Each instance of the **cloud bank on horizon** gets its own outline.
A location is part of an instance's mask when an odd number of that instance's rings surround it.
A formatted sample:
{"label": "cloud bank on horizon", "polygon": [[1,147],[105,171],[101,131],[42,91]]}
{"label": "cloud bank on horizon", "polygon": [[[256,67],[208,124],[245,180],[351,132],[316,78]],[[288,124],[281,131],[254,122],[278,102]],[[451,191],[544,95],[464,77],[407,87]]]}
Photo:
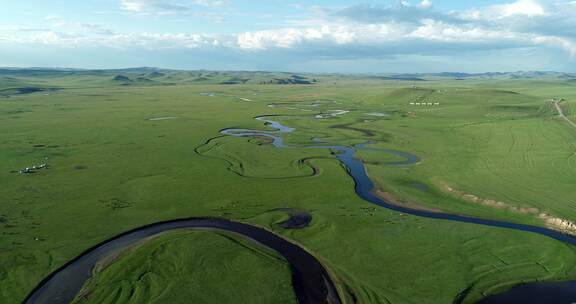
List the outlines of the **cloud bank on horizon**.
{"label": "cloud bank on horizon", "polygon": [[159,0],[57,1],[41,4],[23,0],[2,2],[0,9],[0,66],[59,66],[101,68],[136,66],[155,66],[186,69],[242,69],[334,72],[404,72],[542,70],[575,71],[576,65],[576,0],[532,0],[498,1],[493,0],[467,1],[438,0],[374,2],[363,2],[340,0],[287,1],[211,0]]}

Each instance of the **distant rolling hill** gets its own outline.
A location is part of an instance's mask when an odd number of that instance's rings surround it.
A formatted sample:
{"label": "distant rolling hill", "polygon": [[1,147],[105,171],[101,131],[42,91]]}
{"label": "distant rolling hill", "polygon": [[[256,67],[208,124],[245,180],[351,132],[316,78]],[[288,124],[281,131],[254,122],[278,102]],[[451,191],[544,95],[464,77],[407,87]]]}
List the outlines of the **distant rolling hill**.
{"label": "distant rolling hill", "polygon": [[[135,86],[165,86],[182,84],[217,85],[311,85],[341,81],[363,80],[389,82],[419,82],[441,80],[449,80],[500,79],[505,80],[526,79],[553,80],[562,81],[568,84],[576,84],[576,74],[557,72],[526,71],[514,72],[467,73],[452,72],[436,73],[388,74],[353,74],[347,75],[333,74],[291,73],[282,72],[246,71],[175,70],[146,67],[138,68],[89,70],[85,69],[53,68],[0,68],[0,96],[5,97],[15,95],[30,94],[76,87]],[[51,85],[47,87],[47,78]]]}

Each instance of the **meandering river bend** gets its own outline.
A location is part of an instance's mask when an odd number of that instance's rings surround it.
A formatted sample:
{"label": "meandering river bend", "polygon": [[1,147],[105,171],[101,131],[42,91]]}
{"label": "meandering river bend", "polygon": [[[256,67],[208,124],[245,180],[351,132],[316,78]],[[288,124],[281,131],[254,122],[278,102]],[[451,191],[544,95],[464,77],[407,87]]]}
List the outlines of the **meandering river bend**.
{"label": "meandering river bend", "polygon": [[142,227],[125,233],[102,243],[88,250],[56,271],[43,281],[29,296],[25,301],[26,304],[66,304],[72,301],[92,275],[92,270],[97,263],[107,257],[131,246],[140,241],[165,232],[186,229],[212,229],[233,232],[254,241],[279,253],[290,265],[292,273],[292,281],[294,290],[299,303],[317,304],[315,303],[341,304],[336,288],[324,266],[312,255],[301,247],[265,229],[247,224],[219,218],[191,218],[157,223]]}
{"label": "meandering river bend", "polygon": [[[334,154],[340,162],[344,164],[355,183],[355,191],[358,196],[366,201],[385,208],[407,214],[434,219],[451,221],[503,228],[540,234],[571,245],[576,245],[576,238],[571,236],[548,228],[466,216],[414,209],[393,204],[378,196],[374,192],[375,188],[374,184],[367,174],[364,163],[355,157],[356,149],[375,149],[369,147],[370,142],[352,147],[333,145],[311,145],[304,148],[317,149],[328,149],[338,152]],[[576,281],[567,282],[529,283],[517,286],[501,294],[488,297],[479,303],[485,304],[521,303],[526,304],[571,304],[576,303]],[[295,131],[295,129],[284,126],[280,123],[269,118],[275,116],[260,116],[255,118],[277,130],[271,131],[237,129],[226,129],[221,131],[222,134],[241,137],[248,136],[261,136],[271,138],[273,145],[279,148],[286,148],[291,147],[285,144],[281,134]],[[404,161],[388,164],[391,165],[410,165],[418,162],[419,158],[409,153],[391,150],[380,150],[386,153],[391,153],[405,157]]]}

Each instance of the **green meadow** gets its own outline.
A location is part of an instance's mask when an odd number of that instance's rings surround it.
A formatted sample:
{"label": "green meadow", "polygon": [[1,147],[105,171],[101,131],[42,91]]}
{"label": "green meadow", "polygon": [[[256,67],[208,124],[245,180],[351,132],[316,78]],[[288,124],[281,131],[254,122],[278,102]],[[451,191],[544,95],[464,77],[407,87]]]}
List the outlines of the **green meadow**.
{"label": "green meadow", "polygon": [[[155,222],[188,217],[217,216],[262,226],[305,247],[330,269],[345,303],[472,303],[522,282],[576,279],[576,251],[572,246],[532,233],[416,217],[384,209],[364,201],[354,193],[354,182],[329,150],[304,148],[314,144],[354,145],[369,142],[372,149],[358,152],[375,184],[401,205],[571,231],[549,220],[576,221],[576,130],[559,118],[550,98],[563,98],[562,107],[569,118],[576,120],[576,83],[554,75],[515,79],[508,77],[455,79],[429,76],[420,81],[355,76],[323,75],[294,76],[278,73],[188,72],[139,70],[63,72],[13,70],[0,73],[0,233],[0,303],[21,303],[43,278],[90,247],[123,232]],[[275,254],[237,236],[209,231],[181,231],[149,239],[98,268],[76,303],[187,303],[191,298],[203,303],[227,303],[233,299],[248,303],[295,303],[288,265]],[[278,115],[272,119],[297,130],[283,136],[288,148],[275,148],[266,139],[223,136],[218,132],[224,128],[270,129],[254,116]],[[285,206],[309,211],[314,218],[308,228],[288,230],[278,226],[288,215],[274,210]],[[377,149],[399,150],[419,156],[417,165],[389,166],[403,158]],[[18,174],[18,170],[47,162],[48,168],[29,174]]]}
{"label": "green meadow", "polygon": [[[292,289],[286,287],[291,285],[289,265],[279,257],[263,250],[254,250],[254,247],[244,243],[232,235],[193,231],[180,231],[166,234],[140,244],[130,250],[117,260],[98,266],[101,270],[92,282],[88,283],[74,302],[79,303],[190,303],[190,299],[200,303],[296,303]],[[231,292],[222,292],[223,288]]]}

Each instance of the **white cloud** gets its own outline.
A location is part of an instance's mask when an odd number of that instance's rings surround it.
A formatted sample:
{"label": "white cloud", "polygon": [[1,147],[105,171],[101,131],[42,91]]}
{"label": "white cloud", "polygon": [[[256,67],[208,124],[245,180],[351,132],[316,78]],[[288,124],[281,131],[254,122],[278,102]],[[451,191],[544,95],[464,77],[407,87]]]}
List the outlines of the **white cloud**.
{"label": "white cloud", "polygon": [[62,18],[58,16],[50,15],[49,16],[45,16],[43,19],[49,23],[51,25],[58,27],[62,27],[67,25],[67,22]]}
{"label": "white cloud", "polygon": [[519,0],[512,3],[502,5],[498,5],[494,7],[496,10],[500,11],[502,17],[519,16],[528,16],[526,17],[542,16],[546,14],[546,10],[541,4],[534,0]]}
{"label": "white cloud", "polygon": [[469,25],[453,25],[431,20],[424,20],[422,24],[407,36],[409,37],[427,40],[433,40],[447,42],[470,43],[504,41],[521,41],[522,34],[499,30],[497,31]]}
{"label": "white cloud", "polygon": [[160,13],[171,12],[175,13],[189,11],[195,6],[214,7],[218,7],[224,4],[224,0],[180,0],[182,1],[174,0],[120,0],[120,4],[121,8],[127,11],[135,13]]}
{"label": "white cloud", "polygon": [[224,3],[224,1],[220,0],[196,0],[191,2],[195,3],[194,4],[211,7],[218,7],[223,5]]}
{"label": "white cloud", "polygon": [[[363,27],[361,30],[344,26],[322,26],[322,27],[299,29],[286,29],[271,31],[246,32],[237,36],[237,46],[242,49],[249,50],[263,50],[273,48],[288,48],[295,47],[301,44],[313,42],[323,42],[331,44],[336,44],[340,45],[353,43],[360,39],[363,34],[366,33],[367,27]],[[372,36],[376,33],[371,32]]]}
{"label": "white cloud", "polygon": [[[445,13],[437,11],[430,0],[424,0],[412,5],[407,2],[401,5],[389,7],[369,6],[353,6],[338,12],[325,14],[305,25],[301,23],[288,28],[269,30],[240,32],[236,34],[204,34],[184,31],[172,33],[127,33],[96,24],[73,23],[54,16],[45,18],[48,26],[26,31],[19,28],[0,28],[0,44],[31,44],[54,45],[63,47],[142,48],[151,50],[174,49],[200,49],[228,51],[247,51],[251,53],[271,51],[294,52],[323,55],[371,57],[386,54],[425,54],[446,53],[458,56],[463,49],[467,51],[530,48],[554,48],[563,50],[576,59],[576,34],[573,30],[576,26],[576,2],[558,2],[543,4],[535,0],[523,0],[466,11]],[[188,10],[194,5],[210,6],[223,4],[220,0],[163,1],[159,0],[122,0],[122,9],[137,13],[184,10]]]}
{"label": "white cloud", "polygon": [[[80,24],[75,27],[67,27],[68,31],[57,30],[33,31],[22,33],[15,30],[0,30],[0,42],[4,43],[57,45],[64,47],[77,47],[81,46],[115,48],[176,49],[210,48],[233,49],[256,52],[277,49],[291,50],[289,49],[304,50],[310,46],[335,53],[339,51],[361,46],[367,49],[365,56],[375,56],[384,49],[388,52],[428,52],[433,53],[440,50],[460,49],[468,45],[471,50],[481,48],[521,47],[542,45],[564,49],[572,55],[576,55],[576,44],[568,38],[531,34],[476,26],[472,24],[456,25],[434,20],[425,20],[417,26],[393,23],[385,24],[354,24],[342,25],[336,24],[303,28],[293,28],[222,35],[205,35],[193,33],[120,33],[95,24]],[[419,45],[417,49],[413,49],[415,44]]]}
{"label": "white cloud", "polygon": [[373,24],[394,22],[411,23],[418,23],[425,19],[430,19],[454,22],[455,23],[460,22],[459,18],[450,13],[445,13],[434,10],[431,0],[424,0],[417,5],[412,5],[408,2],[402,2],[397,5],[386,6],[378,5],[369,5],[363,4],[350,6],[335,12],[334,17],[339,17],[348,21],[352,21],[362,23],[373,23]]}
{"label": "white cloud", "polygon": [[419,7],[426,9],[431,8],[433,5],[431,0],[423,0],[419,5]]}
{"label": "white cloud", "polygon": [[566,38],[551,36],[538,36],[533,38],[532,37],[532,41],[537,44],[547,45],[553,47],[560,47],[568,52],[572,58],[576,58],[576,42]]}
{"label": "white cloud", "polygon": [[[523,18],[528,18],[530,19],[552,15],[559,13],[558,8],[563,3],[558,1],[554,2],[549,1],[546,4],[542,3],[538,0],[517,0],[513,2],[503,4],[493,5],[479,9],[475,9],[461,12],[459,14],[461,18],[469,20],[481,20],[493,22],[500,22],[503,20],[517,20]],[[548,8],[554,9],[549,13]]]}
{"label": "white cloud", "polygon": [[121,5],[122,9],[133,12],[142,12],[149,5],[149,1],[137,0],[123,0],[122,2],[121,0]]}

